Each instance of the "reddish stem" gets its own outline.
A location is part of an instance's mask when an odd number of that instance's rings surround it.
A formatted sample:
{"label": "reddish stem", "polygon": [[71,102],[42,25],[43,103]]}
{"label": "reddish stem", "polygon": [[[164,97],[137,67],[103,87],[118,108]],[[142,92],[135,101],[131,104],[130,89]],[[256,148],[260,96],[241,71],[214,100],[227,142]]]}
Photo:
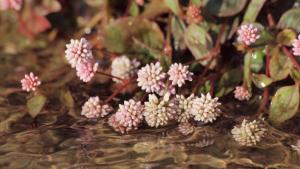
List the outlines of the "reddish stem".
{"label": "reddish stem", "polygon": [[126,80],[128,81],[125,81],[123,85],[121,86],[107,98],[104,102],[107,103],[109,102],[117,95],[125,88],[130,84],[130,80]]}
{"label": "reddish stem", "polygon": [[[269,91],[268,87],[265,87],[264,89],[263,98],[261,102],[259,107],[258,112],[262,112],[264,108],[265,108],[268,101],[269,95]],[[267,52],[266,59],[266,66],[265,64],[266,69],[265,72],[268,77],[270,76],[270,57],[268,53]]]}
{"label": "reddish stem", "polygon": [[126,80],[119,77],[114,76],[110,74],[99,71],[96,72],[102,75],[107,76],[108,76],[108,77],[117,79],[124,82]]}
{"label": "reddish stem", "polygon": [[290,52],[287,48],[283,46],[282,48],[284,52],[289,58],[297,70],[300,71],[300,65],[299,64],[292,53],[290,53]]}

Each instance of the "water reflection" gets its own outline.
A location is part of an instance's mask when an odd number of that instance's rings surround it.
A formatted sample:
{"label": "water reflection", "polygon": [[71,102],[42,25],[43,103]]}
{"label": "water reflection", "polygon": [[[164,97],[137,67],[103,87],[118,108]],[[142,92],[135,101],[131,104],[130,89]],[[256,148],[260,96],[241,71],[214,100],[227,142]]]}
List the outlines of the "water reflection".
{"label": "water reflection", "polygon": [[177,130],[171,127],[154,130],[149,129],[136,132],[129,135],[120,135],[112,131],[104,122],[87,125],[82,126],[78,125],[70,127],[64,125],[60,126],[46,126],[2,136],[0,150],[0,168],[25,169],[41,169],[45,168],[62,169],[66,168],[91,169],[96,168],[111,169],[129,169],[180,168],[252,168],[300,168],[300,157],[289,147],[288,140],[273,133],[261,144],[255,147],[247,148],[238,146],[232,139],[230,135],[218,132],[208,127],[197,127],[192,135],[184,136],[179,134]]}

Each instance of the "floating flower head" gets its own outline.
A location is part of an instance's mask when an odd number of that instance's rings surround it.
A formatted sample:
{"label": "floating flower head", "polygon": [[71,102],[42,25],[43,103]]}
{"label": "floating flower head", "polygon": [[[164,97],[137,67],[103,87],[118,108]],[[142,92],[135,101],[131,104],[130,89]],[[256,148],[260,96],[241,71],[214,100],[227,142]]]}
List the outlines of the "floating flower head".
{"label": "floating flower head", "polygon": [[80,79],[81,80],[84,82],[89,82],[94,76],[97,71],[98,67],[98,63],[97,63],[90,61],[91,62],[87,62],[79,64],[76,67],[77,75]]}
{"label": "floating flower head", "polygon": [[168,70],[169,80],[172,81],[172,85],[178,85],[176,86],[180,87],[185,84],[185,80],[192,81],[192,77],[193,73],[189,72],[188,67],[189,66],[184,66],[180,63],[175,63],[171,65],[169,71]]}
{"label": "floating flower head", "polygon": [[248,46],[251,45],[251,44],[256,42],[260,37],[260,31],[255,25],[251,24],[245,24],[243,25],[239,28],[239,29],[237,33],[238,33],[238,37],[237,39],[238,41],[243,43]]}
{"label": "floating flower head", "polygon": [[201,12],[199,8],[195,5],[190,5],[188,8],[186,15],[187,19],[187,22],[190,24],[195,23],[199,23],[202,19]]}
{"label": "floating flower head", "polygon": [[291,145],[292,149],[295,150],[300,156],[300,140],[298,140],[295,145]]}
{"label": "floating flower head", "polygon": [[[116,58],[112,61],[111,69],[111,74],[116,77],[118,77],[124,79],[128,79],[132,77],[136,72],[137,66],[138,68],[140,64],[138,61],[134,60],[131,61],[127,56],[124,55]],[[123,82],[121,80],[114,78],[113,77],[113,81],[114,81],[117,83]]]}
{"label": "floating flower head", "polygon": [[123,134],[126,132],[126,128],[121,124],[120,123],[116,118],[116,114],[115,114],[111,116],[110,115],[108,122],[109,125],[117,132],[119,132]]}
{"label": "floating flower head", "polygon": [[96,97],[91,97],[86,101],[82,107],[81,115],[82,115],[88,118],[96,118],[103,117],[109,114],[112,110],[112,108],[108,105],[101,105],[101,104],[100,100],[98,96],[94,96]]}
{"label": "floating flower head", "polygon": [[255,145],[259,142],[260,142],[262,138],[266,133],[267,130],[262,123],[256,120],[250,122],[244,119],[241,125],[239,126],[235,126],[231,131],[232,134],[235,141],[237,141],[240,145],[247,146],[251,146]]}
{"label": "floating flower head", "polygon": [[0,5],[0,9],[5,10],[9,9],[13,9],[19,11],[21,9],[23,2],[23,0],[1,0]]}
{"label": "floating flower head", "polygon": [[193,133],[194,132],[194,128],[195,128],[192,124],[188,123],[181,123],[180,125],[179,123],[178,130],[179,132],[184,135],[188,135]]}
{"label": "floating flower head", "polygon": [[171,100],[170,99],[170,94],[168,93],[164,95],[163,98],[159,99],[157,97],[155,94],[150,94],[149,97],[148,102],[145,102],[145,111],[144,113],[145,119],[148,125],[152,127],[164,126],[168,124],[169,121],[174,119],[175,117],[176,119],[177,111],[177,105]]}
{"label": "floating flower head", "polygon": [[143,115],[144,107],[139,100],[138,102],[137,102],[132,99],[128,101],[125,101],[123,105],[119,105],[119,108],[115,115],[116,121],[118,121],[118,124],[124,127],[127,132],[134,129],[136,130],[143,120]]}
{"label": "floating flower head", "polygon": [[87,62],[91,62],[89,61],[93,60],[93,55],[91,50],[91,46],[89,42],[84,38],[79,39],[81,40],[77,40],[71,39],[71,40],[69,44],[66,44],[66,48],[67,48],[65,52],[65,56],[67,60],[71,66],[73,68],[77,67],[77,65]]}
{"label": "floating flower head", "polygon": [[191,117],[192,117],[192,113],[191,113],[193,101],[195,97],[193,94],[191,95],[190,96],[186,98],[182,95],[176,95],[176,99],[178,104],[178,114],[177,121],[182,123],[184,122],[188,122]]}
{"label": "floating flower head", "polygon": [[241,101],[245,100],[249,100],[251,98],[251,94],[245,87],[241,86],[237,86],[235,89],[234,93],[234,97],[239,100]]}
{"label": "floating flower head", "polygon": [[199,121],[201,121],[205,123],[212,122],[221,114],[219,107],[222,104],[218,102],[218,98],[212,98],[210,94],[208,92],[207,95],[201,94],[201,97],[196,97],[193,101],[192,106],[192,110],[191,110],[193,117],[194,115],[194,120]]}
{"label": "floating flower head", "polygon": [[154,63],[148,64],[140,69],[137,74],[138,76],[137,80],[139,88],[140,86],[142,90],[144,90],[148,93],[155,92],[159,92],[165,86],[164,82],[163,82],[166,76],[166,75],[163,71],[163,69],[160,64],[158,61],[157,63],[153,64]]}
{"label": "floating flower head", "polygon": [[298,35],[298,39],[295,39],[292,45],[293,46],[292,51],[293,49],[293,54],[296,56],[300,56],[300,35]]}
{"label": "floating flower head", "polygon": [[37,87],[41,84],[41,82],[38,77],[39,76],[35,76],[31,71],[30,74],[25,74],[25,77],[21,80],[22,90],[24,90],[28,92],[32,91],[36,91]]}

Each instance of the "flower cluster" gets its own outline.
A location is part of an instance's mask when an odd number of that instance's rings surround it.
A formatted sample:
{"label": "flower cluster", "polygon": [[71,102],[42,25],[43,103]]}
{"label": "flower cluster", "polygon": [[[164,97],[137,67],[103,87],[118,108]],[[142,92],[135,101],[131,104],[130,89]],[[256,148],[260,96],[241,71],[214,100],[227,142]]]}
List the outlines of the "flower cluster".
{"label": "flower cluster", "polygon": [[81,40],[77,40],[71,39],[70,44],[66,44],[66,48],[65,55],[66,59],[71,66],[72,68],[76,68],[77,73],[76,73],[79,78],[84,82],[89,82],[94,76],[98,68],[98,64],[94,59],[93,57],[91,44],[84,38],[79,39]]}
{"label": "flower cluster", "polygon": [[241,125],[239,126],[235,126],[232,130],[231,132],[235,141],[237,141],[240,145],[247,146],[251,146],[255,145],[259,142],[260,142],[262,138],[266,133],[267,130],[262,123],[256,120],[250,122],[244,119]]}
{"label": "flower cluster", "polygon": [[199,8],[195,5],[190,5],[187,10],[186,17],[186,19],[189,24],[195,23],[199,23],[202,19],[201,12]]}
{"label": "flower cluster", "polygon": [[218,102],[218,98],[212,98],[212,97],[208,92],[206,95],[202,94],[201,95],[200,97],[196,97],[193,101],[192,105],[191,112],[194,117],[194,120],[199,121],[201,121],[205,123],[212,122],[221,114],[221,109],[220,111],[219,106],[222,104]]}
{"label": "flower cluster", "polygon": [[1,0],[0,4],[0,8],[3,10],[12,9],[18,11],[21,9],[23,2],[23,0]]}
{"label": "flower cluster", "polygon": [[245,87],[241,86],[237,86],[235,89],[234,93],[234,97],[239,100],[241,101],[245,100],[249,100],[251,98],[251,94]]}
{"label": "flower cluster", "polygon": [[292,45],[293,46],[292,51],[293,49],[293,54],[296,56],[300,56],[300,35],[298,35],[298,39],[295,39]]}
{"label": "flower cluster", "polygon": [[82,107],[81,115],[85,116],[85,117],[93,119],[94,118],[104,117],[105,116],[109,114],[112,110],[112,108],[108,105],[102,105],[100,100],[98,96],[94,96],[96,97],[91,97],[86,101]]}
{"label": "flower cluster", "polygon": [[41,82],[37,76],[35,76],[31,71],[30,74],[25,74],[25,77],[21,80],[22,90],[24,90],[28,92],[32,91],[36,91],[37,87],[41,84]]}
{"label": "flower cluster", "polygon": [[178,114],[177,121],[182,123],[184,122],[188,122],[191,117],[192,117],[192,112],[191,114],[192,109],[193,101],[195,97],[193,94],[191,95],[190,96],[186,98],[182,95],[176,95],[176,99],[178,103],[177,102],[178,106]]}
{"label": "flower cluster", "polygon": [[122,132],[120,133],[128,132],[132,130],[136,130],[143,120],[143,116],[144,106],[140,103],[142,102],[137,102],[132,99],[128,101],[125,101],[123,105],[119,105],[119,109],[118,110],[114,115],[110,117],[109,124],[117,131]]}
{"label": "flower cluster", "polygon": [[[128,79],[132,78],[135,74],[137,70],[137,68],[141,65],[139,64],[141,63],[136,60],[135,59],[131,61],[127,56],[124,55],[116,58],[112,61],[111,70],[111,75],[124,79]],[[113,77],[113,81],[114,81],[117,83],[121,83],[122,81],[118,79],[114,78]]]}
{"label": "flower cluster", "polygon": [[251,24],[246,24],[242,25],[238,31],[237,30],[238,36],[237,40],[242,43],[243,43],[248,46],[256,42],[260,37],[260,31],[255,25]]}
{"label": "flower cluster", "polygon": [[175,90],[174,86],[183,87],[181,86],[185,84],[185,81],[192,81],[192,75],[194,74],[188,71],[188,66],[184,66],[180,63],[175,63],[171,65],[169,70],[167,74],[169,75],[169,79],[171,83],[171,85],[167,85],[166,78],[166,74],[161,66],[159,62],[158,62],[154,64],[152,63],[147,65],[141,68],[138,72],[138,79],[137,77],[138,86],[140,86],[142,90],[144,90],[148,93],[156,93],[162,95],[166,93],[167,92],[174,94]]}

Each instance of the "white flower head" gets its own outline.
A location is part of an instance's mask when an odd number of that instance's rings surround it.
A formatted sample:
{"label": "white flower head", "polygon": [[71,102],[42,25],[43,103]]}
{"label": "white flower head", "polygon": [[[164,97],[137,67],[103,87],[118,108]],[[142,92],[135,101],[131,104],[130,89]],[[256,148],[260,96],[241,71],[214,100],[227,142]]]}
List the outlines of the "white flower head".
{"label": "white flower head", "polygon": [[195,97],[194,94],[193,94],[188,97],[187,98],[182,95],[176,95],[176,98],[178,106],[178,114],[177,121],[182,123],[184,122],[188,122],[192,116],[192,109],[193,101]]}
{"label": "white flower head", "polygon": [[188,70],[188,66],[184,66],[180,63],[175,63],[171,65],[168,72],[169,78],[169,79],[172,83],[172,85],[177,85],[178,87],[182,87],[185,83],[185,81],[192,81],[192,77],[193,73]]}
{"label": "white flower head", "polygon": [[86,101],[82,107],[81,115],[82,115],[88,118],[96,118],[103,117],[110,113],[112,110],[112,108],[108,105],[101,105],[100,100],[98,96],[94,96],[96,97],[91,97]]}
{"label": "white flower head", "polygon": [[[136,60],[135,59],[131,61],[127,56],[124,55],[116,58],[112,61],[111,69],[111,74],[116,77],[118,77],[124,79],[128,79],[132,77],[136,72],[138,67],[139,67],[140,64],[141,63]],[[114,81],[117,83],[123,82],[121,80],[114,78],[113,77],[113,81]]]}

